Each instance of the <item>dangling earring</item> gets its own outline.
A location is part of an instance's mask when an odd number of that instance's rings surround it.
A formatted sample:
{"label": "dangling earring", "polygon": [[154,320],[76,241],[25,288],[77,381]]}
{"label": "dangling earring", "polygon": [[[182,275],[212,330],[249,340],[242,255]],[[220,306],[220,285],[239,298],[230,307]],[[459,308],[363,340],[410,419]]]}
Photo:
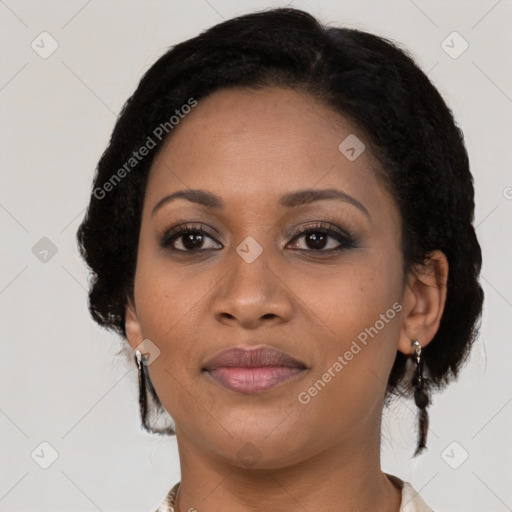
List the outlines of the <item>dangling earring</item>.
{"label": "dangling earring", "polygon": [[135,349],[134,355],[138,370],[139,392],[139,403],[141,419],[144,428],[149,432],[164,435],[175,435],[175,430],[171,427],[160,429],[156,429],[149,425],[147,419],[148,406],[147,405],[147,394],[146,389],[149,387],[150,393],[154,400],[159,400],[154,389],[151,385],[147,386],[146,381],[144,366],[146,366],[146,359],[139,349]]}
{"label": "dangling earring", "polygon": [[414,352],[416,366],[413,377],[412,382],[414,390],[414,398],[416,405],[419,409],[419,423],[418,444],[414,456],[416,456],[421,453],[426,449],[426,441],[429,422],[429,418],[426,409],[430,402],[424,386],[423,369],[422,347],[418,339],[414,339],[411,344],[413,348]]}
{"label": "dangling earring", "polygon": [[140,411],[142,422],[145,428],[150,429],[146,423],[147,406],[146,391],[146,385],[143,367],[143,356],[139,349],[135,349],[134,354],[138,369],[139,393],[139,401]]}

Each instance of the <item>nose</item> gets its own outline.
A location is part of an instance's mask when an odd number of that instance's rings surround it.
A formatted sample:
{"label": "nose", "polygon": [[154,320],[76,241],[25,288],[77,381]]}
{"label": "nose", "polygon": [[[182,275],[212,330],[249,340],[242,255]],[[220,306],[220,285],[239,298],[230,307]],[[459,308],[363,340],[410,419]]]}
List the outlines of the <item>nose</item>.
{"label": "nose", "polygon": [[279,271],[278,265],[271,263],[264,250],[254,261],[246,260],[234,251],[227,263],[228,270],[219,287],[213,301],[213,310],[215,318],[221,323],[230,324],[237,324],[241,327],[248,329],[254,329],[260,325],[272,323],[283,323],[289,321],[293,313],[292,293]]}

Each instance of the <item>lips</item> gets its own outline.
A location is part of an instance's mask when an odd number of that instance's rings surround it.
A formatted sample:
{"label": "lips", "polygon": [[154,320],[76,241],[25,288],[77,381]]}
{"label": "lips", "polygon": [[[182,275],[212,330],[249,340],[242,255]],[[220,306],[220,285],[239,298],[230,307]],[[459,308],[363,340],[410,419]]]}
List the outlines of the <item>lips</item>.
{"label": "lips", "polygon": [[293,368],[306,368],[304,363],[292,357],[285,353],[270,347],[245,348],[239,347],[235,347],[224,351],[212,358],[205,364],[204,369],[209,370],[219,367],[240,367],[251,368],[277,366]]}
{"label": "lips", "polygon": [[267,346],[261,346],[253,348],[236,347],[222,352],[212,358],[204,365],[203,370],[218,383],[231,390],[244,393],[256,393],[264,391],[293,378],[308,368],[303,362],[283,352]]}

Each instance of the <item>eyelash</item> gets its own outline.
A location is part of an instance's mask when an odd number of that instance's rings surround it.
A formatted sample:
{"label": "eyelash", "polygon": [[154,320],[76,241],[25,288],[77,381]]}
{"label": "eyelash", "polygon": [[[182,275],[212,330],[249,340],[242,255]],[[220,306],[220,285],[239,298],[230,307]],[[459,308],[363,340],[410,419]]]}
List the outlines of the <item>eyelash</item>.
{"label": "eyelash", "polygon": [[[317,223],[306,228],[296,228],[287,234],[294,241],[303,236],[311,234],[322,234],[336,239],[341,244],[333,249],[317,249],[295,249],[295,250],[304,252],[325,253],[330,254],[353,248],[357,246],[357,239],[347,230],[333,229],[331,224],[321,223]],[[185,235],[191,234],[196,235],[205,235],[215,240],[215,235],[206,229],[200,229],[189,224],[185,224],[165,231],[160,241],[160,247],[176,252],[195,254],[211,250],[220,250],[218,249],[204,249],[188,250],[178,249],[171,247],[174,241]]]}

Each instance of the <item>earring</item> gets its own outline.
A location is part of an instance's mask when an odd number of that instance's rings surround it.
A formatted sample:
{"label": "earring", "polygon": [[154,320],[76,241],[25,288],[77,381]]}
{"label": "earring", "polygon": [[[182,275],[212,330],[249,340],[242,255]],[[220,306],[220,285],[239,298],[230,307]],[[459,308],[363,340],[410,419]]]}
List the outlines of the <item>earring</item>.
{"label": "earring", "polygon": [[151,383],[146,384],[145,367],[147,368],[146,359],[139,349],[135,349],[134,355],[138,370],[139,394],[139,402],[140,414],[143,427],[149,432],[164,435],[175,435],[175,430],[171,427],[160,429],[156,429],[148,424],[147,415],[148,411],[147,398],[147,387],[154,401],[159,400]]}
{"label": "earring", "polygon": [[429,398],[424,386],[423,369],[422,347],[418,339],[414,339],[411,344],[414,354],[416,367],[413,376],[412,383],[414,390],[414,397],[415,403],[419,410],[418,418],[419,422],[418,444],[414,456],[416,456],[421,453],[426,449],[426,440],[428,431],[429,417],[426,409],[430,402]]}
{"label": "earring", "polygon": [[141,417],[143,425],[147,430],[148,428],[146,422],[147,408],[146,389],[146,385],[143,366],[143,359],[144,357],[139,349],[134,350],[135,359],[137,364],[138,370],[139,394],[139,404]]}

